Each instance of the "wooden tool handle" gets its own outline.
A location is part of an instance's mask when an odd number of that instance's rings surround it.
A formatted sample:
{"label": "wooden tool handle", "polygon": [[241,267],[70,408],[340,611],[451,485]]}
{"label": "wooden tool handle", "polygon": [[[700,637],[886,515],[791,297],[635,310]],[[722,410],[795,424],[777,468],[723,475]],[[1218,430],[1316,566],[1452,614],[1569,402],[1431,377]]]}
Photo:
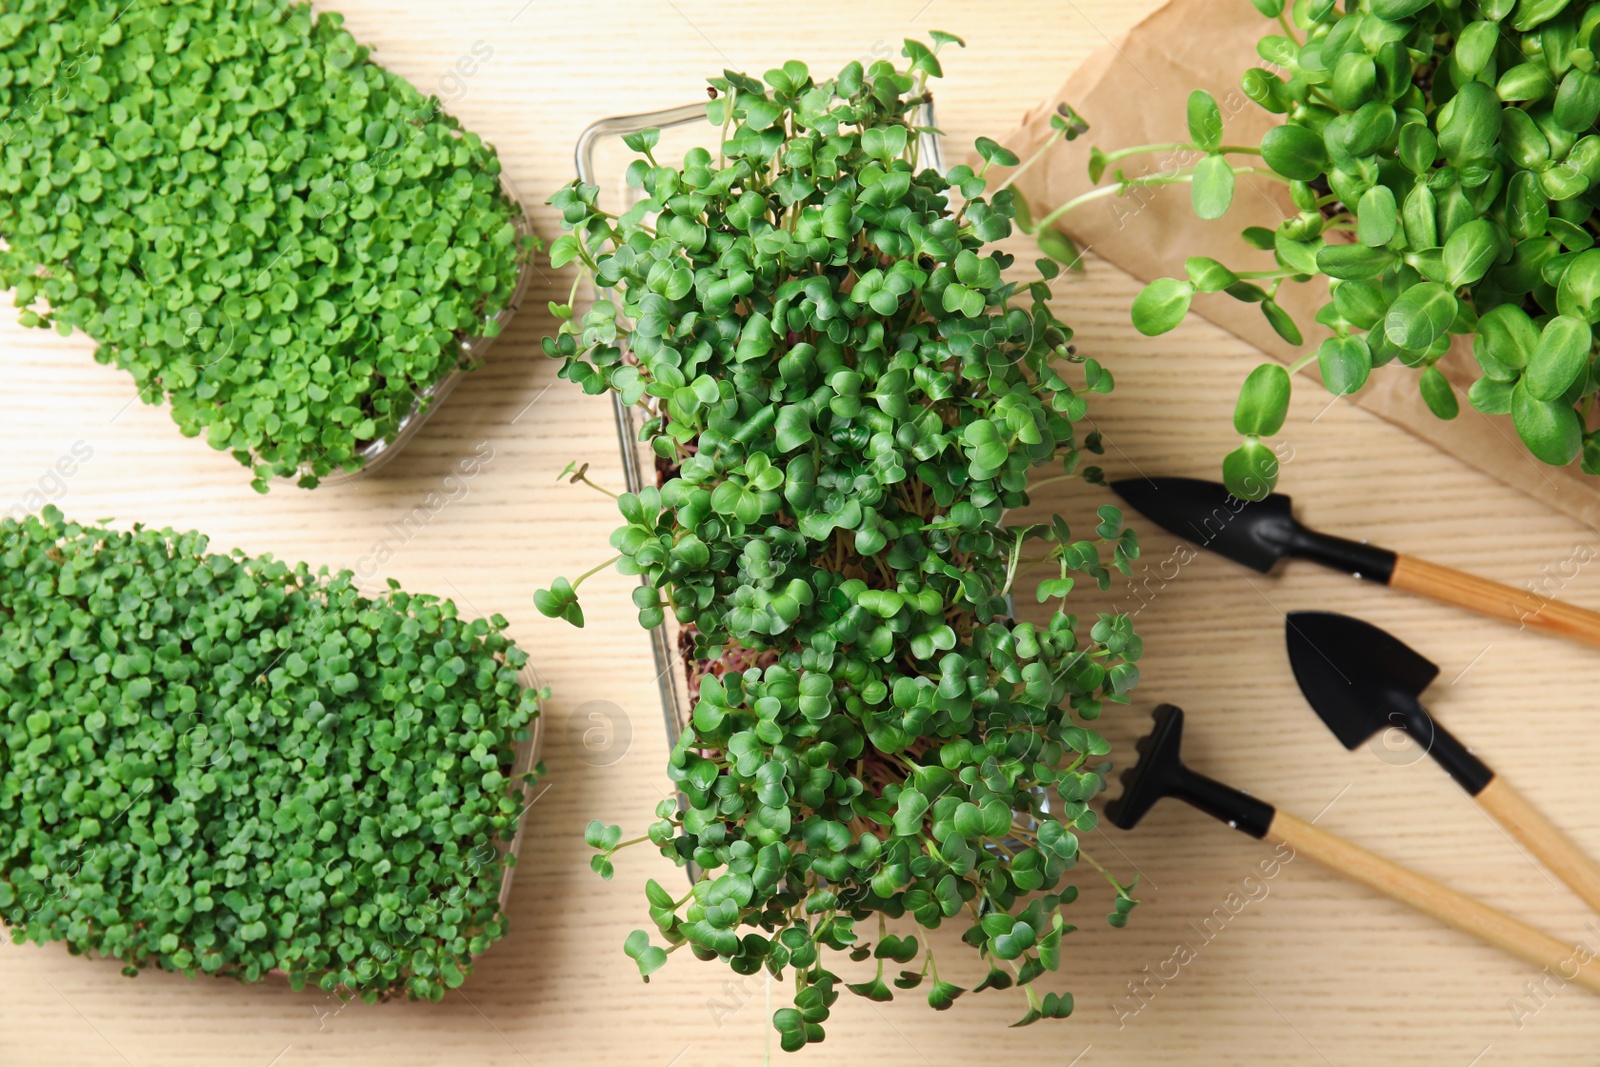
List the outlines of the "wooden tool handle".
{"label": "wooden tool handle", "polygon": [[1415,593],[1485,615],[1563,636],[1600,649],[1600,613],[1595,612],[1413,557],[1401,555],[1396,557],[1389,583],[1391,587]]}
{"label": "wooden tool handle", "polygon": [[1560,978],[1600,993],[1600,965],[1592,954],[1524,924],[1491,907],[1368,851],[1283,811],[1277,811],[1266,839],[1283,844],[1331,869],[1539,967],[1546,968]]}
{"label": "wooden tool handle", "polygon": [[1600,911],[1600,867],[1510,785],[1496,775],[1476,796],[1478,803],[1518,841],[1564,882],[1594,910]]}

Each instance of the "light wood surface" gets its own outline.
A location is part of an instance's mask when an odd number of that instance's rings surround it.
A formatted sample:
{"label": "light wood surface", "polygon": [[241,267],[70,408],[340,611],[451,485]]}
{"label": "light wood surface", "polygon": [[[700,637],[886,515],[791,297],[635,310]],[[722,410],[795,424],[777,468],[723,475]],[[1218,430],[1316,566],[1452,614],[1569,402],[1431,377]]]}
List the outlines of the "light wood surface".
{"label": "light wood surface", "polygon": [[1600,613],[1412,556],[1400,555],[1396,559],[1389,585],[1393,588],[1413,593],[1507,622],[1561,636],[1600,649]]}
{"label": "light wood surface", "polygon": [[1596,911],[1600,913],[1600,866],[1498,774],[1476,796],[1477,802],[1512,836]]}
{"label": "light wood surface", "polygon": [[1297,816],[1280,810],[1276,813],[1265,839],[1293,850],[1295,858],[1303,856],[1460,931],[1510,953],[1562,981],[1569,981],[1600,994],[1600,966],[1592,950],[1573,944],[1567,944],[1469,896],[1360,847]]}
{"label": "light wood surface", "polygon": [[[609,883],[589,872],[581,829],[591,817],[642,829],[669,789],[655,675],[624,577],[603,574],[585,583],[586,630],[538,617],[531,591],[604,560],[617,518],[611,500],[557,479],[573,458],[610,487],[622,482],[609,404],[557,380],[537,345],[571,279],[545,268],[483,370],[468,377],[409,448],[379,477],[309,493],[286,487],[260,498],[231,459],[177,433],[166,411],[140,405],[125,374],[93,363],[89,341],[22,329],[0,314],[7,388],[0,402],[0,500],[49,493],[69,515],[206,529],[217,544],[348,568],[505,615],[550,687],[547,790],[533,807],[510,910],[511,933],[443,1003],[339,1007],[317,993],[148,973],[134,980],[59,948],[0,944],[0,1065],[124,1065],[204,1067],[622,1065],[646,1067],[760,1064],[769,1042],[767,987],[678,954],[645,986],[620,947],[629,930],[648,925],[642,884],[682,878],[664,858],[630,848]],[[1126,930],[1108,928],[1103,885],[1090,873],[1063,956],[1075,1017],[1010,1031],[1021,1001],[1010,993],[967,995],[942,1014],[911,998],[880,1006],[846,994],[835,1008],[826,1044],[787,1061],[799,1064],[953,1065],[1004,1062],[1076,1067],[1258,1064],[1593,1065],[1600,1001],[1578,990],[1538,989],[1539,971],[1306,862],[1261,871],[1272,850],[1178,805],[1162,805],[1134,832],[1094,831],[1083,847],[1122,874],[1141,873],[1140,904]],[[1580,847],[1600,852],[1600,805],[1595,804],[1594,652],[1303,564],[1264,578],[1210,554],[1193,555],[1146,523],[1142,569],[1101,597],[1084,590],[1081,612],[1115,601],[1133,610],[1147,650],[1133,708],[1109,708],[1101,723],[1124,766],[1154,704],[1169,699],[1189,713],[1186,757],[1211,774],[1309,815],[1325,827],[1572,941],[1594,916],[1417,753],[1341,750],[1303,703],[1283,653],[1281,612],[1300,607],[1345,611],[1386,627],[1444,667],[1429,706],[1461,725]],[[571,145],[594,117],[692,102],[725,66],[759,72],[792,57],[825,72],[936,27],[965,35],[970,47],[945,57],[938,115],[954,146],[1006,130],[1089,54],[1150,10],[1153,0],[841,3],[390,3],[344,0],[347,25],[390,67],[444,94],[467,125],[497,144],[518,187],[532,204],[572,175]],[[1283,484],[1310,525],[1364,531],[1382,544],[1581,604],[1600,604],[1600,532],[1551,511],[1352,406],[1300,387],[1287,426]],[[1261,356],[1201,321],[1156,340],[1132,332],[1126,310],[1140,285],[1089,253],[1086,272],[1060,281],[1056,309],[1118,382],[1092,409],[1107,442],[1107,476],[1151,472],[1212,478],[1235,437],[1229,418],[1238,383]],[[1038,504],[1084,526],[1105,497],[1089,487],[1052,485]],[[952,925],[932,936],[953,981],[974,982],[983,972]],[[446,480],[480,443],[493,456],[470,481]],[[94,453],[67,478],[48,473],[78,440]],[[446,78],[480,40],[494,51],[469,77]],[[543,206],[535,224],[547,240],[559,231]],[[1180,940],[1199,949],[1187,963],[1171,963]],[[428,520],[394,532],[420,506]]]}

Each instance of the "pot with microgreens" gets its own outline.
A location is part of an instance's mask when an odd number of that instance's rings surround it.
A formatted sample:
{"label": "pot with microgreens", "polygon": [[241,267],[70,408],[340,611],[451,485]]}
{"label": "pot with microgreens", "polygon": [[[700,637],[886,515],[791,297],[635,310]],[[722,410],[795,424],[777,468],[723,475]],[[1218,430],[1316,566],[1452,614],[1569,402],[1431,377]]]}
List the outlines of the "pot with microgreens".
{"label": "pot with microgreens", "polygon": [[536,242],[493,148],[439,109],[437,101],[374,62],[332,13],[313,14],[308,5],[219,0],[202,6],[106,2],[23,8],[0,18],[0,48],[10,65],[0,87],[0,284],[14,291],[22,324],[92,337],[97,360],[127,370],[145,403],[166,403],[181,432],[232,454],[262,493],[282,477],[307,487],[386,463],[500,332],[517,303]]}
{"label": "pot with microgreens", "polygon": [[[931,45],[907,41],[904,65],[852,63],[823,80],[795,61],[755,78],[733,72],[710,80],[715,144],[663,162],[655,130],[629,134],[640,201],[620,213],[606,210],[595,186],[576,181],[552,197],[568,232],[552,245],[552,261],[596,285],[601,296],[544,344],[566,378],[591,393],[613,392],[639,413],[638,445],[659,464],[659,480],[619,495],[611,567],[642,579],[633,596],[643,627],[677,626],[699,662],[693,707],[666,768],[682,799],[664,801],[636,838],[596,819],[587,830],[594,870],[610,878],[620,848],[646,843],[699,874],[684,894],[647,884],[651,930],[635,930],[622,946],[648,980],[675,951],[794,981],[794,1001],[772,1017],[786,1050],[818,1042],[840,991],[880,1001],[916,987],[940,1010],[968,991],[941,974],[928,931],[953,922],[988,970],[972,991],[1020,987],[1021,1023],[1070,1013],[1071,994],[1033,986],[1058,968],[1080,870],[1104,876],[1113,926],[1125,922],[1132,890],[1078,847],[1110,748],[1088,724],[1134,685],[1141,646],[1126,615],[1081,619],[1066,608],[1075,581],[1129,569],[1138,541],[1108,504],[1080,538],[1061,520],[1007,523],[1006,512],[1027,504],[1029,472],[1098,484],[1098,436],[1077,432],[1091,395],[1111,390],[1110,372],[1071,346],[1072,331],[1049,307],[1052,261],[1007,282],[1012,257],[990,246],[1010,234],[1014,197],[981,167],[926,167],[917,120],[952,36],[937,33]],[[1044,623],[1013,620],[1007,608],[1025,560],[1048,566],[1033,590],[1049,610]],[[582,626],[578,589],[587,576],[538,591],[538,610]]]}
{"label": "pot with microgreens", "polygon": [[[1152,336],[1176,328],[1195,301],[1231,298],[1257,305],[1278,335],[1296,347],[1304,342],[1303,327],[1278,304],[1283,287],[1309,283],[1328,295],[1314,317],[1325,336],[1289,367],[1264,363],[1245,378],[1233,416],[1242,442],[1221,464],[1227,486],[1240,498],[1261,499],[1276,483],[1278,461],[1266,442],[1285,422],[1292,372],[1315,363],[1327,390],[1341,396],[1363,389],[1375,368],[1406,367],[1432,416],[1452,420],[1460,412],[1459,392],[1440,365],[1455,344],[1472,346],[1464,399],[1482,414],[1507,415],[1527,451],[1543,463],[1600,473],[1600,438],[1594,429],[1595,327],[1600,321],[1600,248],[1595,247],[1600,200],[1600,68],[1596,59],[1600,4],[1575,0],[1494,0],[1465,4],[1441,0],[1250,0],[1277,24],[1256,45],[1263,64],[1242,73],[1243,94],[1283,120],[1256,142],[1228,144],[1217,99],[1201,89],[1188,98],[1188,142],[1092,153],[1091,179],[1114,178],[1092,196],[1159,184],[1189,184],[1198,216],[1219,219],[1233,200],[1236,174],[1249,173],[1286,183],[1296,211],[1273,227],[1249,227],[1243,237],[1264,254],[1261,264],[1225,264],[1206,256],[1190,257],[1181,276],[1151,281],[1132,304],[1133,324]],[[1175,153],[1197,162],[1154,176],[1126,177],[1120,161],[1150,152]]]}
{"label": "pot with microgreens", "polygon": [[117,960],[131,978],[147,968],[259,981],[270,975],[368,1001],[399,995],[435,1001],[467,979],[476,958],[507,933],[506,906],[523,815],[543,766],[538,761],[540,690],[528,684],[527,656],[506,638],[504,618],[462,619],[452,602],[389,588],[376,597],[361,592],[349,570],[333,574],[241,552],[214,553],[200,533],[70,523],[51,506],[42,515],[0,520],[0,903],[0,919],[16,942],[64,942],[70,952]]}

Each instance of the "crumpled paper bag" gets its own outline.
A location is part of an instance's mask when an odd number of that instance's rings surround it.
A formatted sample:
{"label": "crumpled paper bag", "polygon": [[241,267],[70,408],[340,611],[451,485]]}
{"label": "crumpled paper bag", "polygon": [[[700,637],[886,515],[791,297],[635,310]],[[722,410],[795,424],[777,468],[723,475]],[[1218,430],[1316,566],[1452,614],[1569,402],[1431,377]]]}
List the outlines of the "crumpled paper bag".
{"label": "crumpled paper bag", "polygon": [[[1258,38],[1280,29],[1245,0],[1172,0],[1101,49],[1069,77],[1056,96],[1034,107],[1003,143],[1025,160],[1050,138],[1050,117],[1058,102],[1068,103],[1090,124],[1089,134],[1057,145],[1015,182],[1037,217],[1092,187],[1088,177],[1089,150],[1187,141],[1186,100],[1193,89],[1209,89],[1222,108],[1225,144],[1254,144],[1281,119],[1251,102],[1239,88],[1239,77],[1249,66],[1267,66],[1254,51]],[[1248,224],[1272,227],[1295,212],[1284,183],[1245,174],[1239,178],[1232,206],[1222,219],[1207,222],[1193,215],[1187,184],[1137,189],[1071,210],[1057,224],[1082,246],[1145,282],[1160,276],[1182,277],[1186,257],[1206,254],[1237,270],[1273,267],[1272,254],[1251,248],[1238,234]],[[1558,469],[1530,457],[1506,416],[1486,416],[1472,409],[1464,393],[1478,374],[1468,338],[1459,338],[1439,367],[1457,390],[1461,413],[1452,421],[1439,420],[1428,411],[1417,389],[1417,372],[1394,363],[1375,370],[1366,386],[1349,399],[1467,463],[1591,525],[1600,525],[1600,478],[1584,475],[1576,462]],[[1255,305],[1238,302],[1223,294],[1197,295],[1191,310],[1287,364],[1311,353],[1328,332],[1311,318],[1328,296],[1325,279],[1284,284],[1277,299],[1305,334],[1304,346],[1291,346],[1276,335]],[[1112,165],[1103,182],[1122,164],[1129,179],[1198,162],[1180,151],[1135,156]],[[1300,388],[1323,388],[1314,362]]]}

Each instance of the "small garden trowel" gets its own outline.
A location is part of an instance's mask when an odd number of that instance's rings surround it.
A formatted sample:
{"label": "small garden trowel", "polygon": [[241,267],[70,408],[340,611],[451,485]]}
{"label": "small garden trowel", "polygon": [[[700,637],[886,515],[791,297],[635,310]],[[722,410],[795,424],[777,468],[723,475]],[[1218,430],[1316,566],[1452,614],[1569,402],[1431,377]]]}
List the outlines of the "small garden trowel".
{"label": "small garden trowel", "polygon": [[1142,758],[1122,776],[1124,793],[1106,805],[1106,818],[1123,830],[1131,830],[1160,798],[1172,795],[1256,838],[1282,844],[1339,873],[1539,967],[1551,969],[1594,992],[1600,993],[1600,958],[1575,956],[1573,947],[1502,912],[1368,851],[1260,800],[1189,769],[1180,758],[1183,712],[1172,704],[1155,708],[1153,731],[1137,744]]}
{"label": "small garden trowel", "polygon": [[1307,559],[1361,578],[1425,596],[1495,618],[1542,630],[1600,648],[1600,614],[1393,551],[1311,530],[1294,519],[1289,496],[1274,494],[1251,504],[1234,497],[1219,483],[1190,478],[1160,477],[1113,481],[1112,488],[1138,511],[1167,530],[1265,574],[1284,556]]}
{"label": "small garden trowel", "polygon": [[1444,768],[1501,826],[1577,893],[1592,908],[1600,912],[1600,867],[1432,717],[1417,699],[1437,675],[1438,668],[1389,633],[1366,622],[1336,613],[1296,611],[1286,617],[1288,655],[1297,681],[1308,702],[1346,748],[1354,750],[1383,730],[1400,730]]}

